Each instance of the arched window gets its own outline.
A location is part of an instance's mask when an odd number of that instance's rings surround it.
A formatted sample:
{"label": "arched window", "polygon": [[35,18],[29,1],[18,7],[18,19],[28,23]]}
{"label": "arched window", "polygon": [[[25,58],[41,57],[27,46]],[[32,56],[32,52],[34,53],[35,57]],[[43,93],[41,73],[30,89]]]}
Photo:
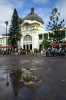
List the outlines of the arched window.
{"label": "arched window", "polygon": [[23,40],[24,41],[32,41],[32,37],[30,35],[26,35]]}

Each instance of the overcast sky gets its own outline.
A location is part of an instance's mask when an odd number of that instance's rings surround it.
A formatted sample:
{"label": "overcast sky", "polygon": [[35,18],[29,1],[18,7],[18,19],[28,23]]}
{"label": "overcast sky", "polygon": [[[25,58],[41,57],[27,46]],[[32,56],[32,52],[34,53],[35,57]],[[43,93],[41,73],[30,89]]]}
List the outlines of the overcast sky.
{"label": "overcast sky", "polygon": [[[44,21],[45,25],[45,27],[48,25],[49,17],[51,13],[53,8],[56,7],[57,7],[60,14],[60,20],[64,19],[64,24],[66,24],[66,10],[65,12],[66,8],[66,0],[0,0],[0,34],[4,34],[6,32],[5,21],[9,21],[10,23],[12,15],[15,7],[18,13],[19,17],[23,18],[24,17],[28,14],[30,13],[32,6],[34,8],[34,12],[40,16]],[[9,29],[9,24],[7,28]]]}

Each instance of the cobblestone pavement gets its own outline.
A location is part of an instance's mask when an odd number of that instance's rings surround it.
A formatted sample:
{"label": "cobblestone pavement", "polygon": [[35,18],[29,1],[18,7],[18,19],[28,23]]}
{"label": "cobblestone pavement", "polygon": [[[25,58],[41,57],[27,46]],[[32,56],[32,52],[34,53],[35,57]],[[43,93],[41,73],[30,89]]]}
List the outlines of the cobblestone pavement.
{"label": "cobblestone pavement", "polygon": [[37,55],[32,56],[30,55],[19,55],[21,56],[13,55],[0,55],[0,99],[3,100],[8,100],[6,99],[11,100],[66,100],[66,57],[48,57],[40,56],[40,53],[39,55],[35,56]]}

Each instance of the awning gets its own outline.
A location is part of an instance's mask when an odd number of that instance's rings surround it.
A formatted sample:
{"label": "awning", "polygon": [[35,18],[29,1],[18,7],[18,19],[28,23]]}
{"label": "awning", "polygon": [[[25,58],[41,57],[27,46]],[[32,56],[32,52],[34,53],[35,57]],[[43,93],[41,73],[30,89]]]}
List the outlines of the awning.
{"label": "awning", "polygon": [[60,47],[65,46],[66,46],[66,43],[54,43],[52,44],[50,45],[55,47],[58,46]]}
{"label": "awning", "polygon": [[13,46],[0,46],[0,48],[13,48]]}

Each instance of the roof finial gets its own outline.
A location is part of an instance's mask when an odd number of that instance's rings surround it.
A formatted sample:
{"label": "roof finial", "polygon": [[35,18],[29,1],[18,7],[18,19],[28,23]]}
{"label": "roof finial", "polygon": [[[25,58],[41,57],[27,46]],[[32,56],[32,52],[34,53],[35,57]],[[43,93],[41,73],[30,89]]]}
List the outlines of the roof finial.
{"label": "roof finial", "polygon": [[31,8],[31,13],[34,13],[34,8]]}

